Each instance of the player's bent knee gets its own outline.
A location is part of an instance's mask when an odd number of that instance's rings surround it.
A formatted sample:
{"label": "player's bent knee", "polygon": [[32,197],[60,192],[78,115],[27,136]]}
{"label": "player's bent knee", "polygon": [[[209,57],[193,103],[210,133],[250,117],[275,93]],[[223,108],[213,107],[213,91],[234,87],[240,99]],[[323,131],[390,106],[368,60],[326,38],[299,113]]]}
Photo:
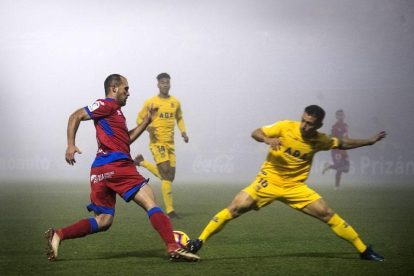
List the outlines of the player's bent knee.
{"label": "player's bent knee", "polygon": [[111,216],[103,216],[105,217],[100,217],[96,218],[96,219],[98,226],[99,232],[105,231],[109,230],[112,225],[113,221],[113,217]]}
{"label": "player's bent knee", "polygon": [[325,222],[328,222],[335,214],[335,213],[332,209],[328,208],[326,210],[325,209],[321,215],[321,219]]}
{"label": "player's bent knee", "polygon": [[228,209],[230,212],[233,218],[236,218],[242,215],[245,212],[242,212],[239,208],[235,207],[230,207],[229,205]]}
{"label": "player's bent knee", "polygon": [[310,212],[310,214],[314,216],[320,220],[324,222],[328,222],[334,215],[335,213],[332,209],[328,207],[324,204],[320,204],[313,207],[313,211]]}
{"label": "player's bent knee", "polygon": [[233,201],[227,208],[234,219],[235,218],[236,218],[243,214],[241,211],[241,205],[240,207],[238,203],[237,205],[237,201]]}
{"label": "player's bent knee", "polygon": [[112,222],[107,222],[99,223],[98,221],[99,231],[100,232],[101,232],[109,230],[112,225]]}
{"label": "player's bent knee", "polygon": [[252,204],[247,204],[245,201],[244,204],[237,204],[237,202],[233,202],[227,209],[229,210],[233,218],[236,218],[249,211],[252,210],[253,206]]}
{"label": "player's bent knee", "polygon": [[174,178],[174,176],[169,172],[165,172],[161,173],[160,171],[160,173],[162,180],[166,180],[172,182],[173,182]]}
{"label": "player's bent knee", "polygon": [[174,178],[174,176],[170,173],[166,174],[166,175],[164,179],[168,181],[173,182]]}
{"label": "player's bent knee", "polygon": [[341,172],[345,173],[349,172],[350,168],[350,163],[348,162],[344,162],[344,164],[343,162],[339,168],[341,171]]}
{"label": "player's bent knee", "polygon": [[110,229],[111,225],[105,225],[99,228],[99,232],[109,231],[108,230]]}

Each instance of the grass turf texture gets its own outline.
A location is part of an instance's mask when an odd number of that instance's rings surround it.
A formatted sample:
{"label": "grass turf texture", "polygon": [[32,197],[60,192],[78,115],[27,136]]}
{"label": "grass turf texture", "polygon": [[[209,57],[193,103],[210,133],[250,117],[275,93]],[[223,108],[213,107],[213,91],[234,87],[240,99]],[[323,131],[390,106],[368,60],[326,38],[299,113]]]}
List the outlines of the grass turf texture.
{"label": "grass turf texture", "polygon": [[[208,241],[199,253],[203,260],[198,263],[171,263],[168,259],[162,240],[152,228],[145,212],[134,203],[125,203],[119,197],[113,226],[109,231],[88,236],[84,238],[64,241],[60,247],[58,261],[51,264],[44,255],[45,241],[44,231],[49,227],[59,228],[67,226],[91,215],[86,210],[85,205],[89,203],[89,188],[87,183],[32,183],[8,182],[0,185],[0,275],[216,275],[413,275],[414,269],[414,213],[412,201],[414,186],[390,185],[351,186],[341,191],[334,191],[332,186],[310,186],[322,195],[330,207],[351,224],[365,243],[372,243],[376,251],[387,258],[386,264],[359,260],[359,256],[352,246],[339,238],[324,224],[278,202],[272,204],[257,212],[253,211],[229,223],[223,231]],[[184,231],[192,238],[197,238],[201,231],[213,216],[228,205],[245,184],[220,185],[211,183],[188,185],[176,183],[174,187],[174,205],[183,219],[172,221],[174,229]],[[161,199],[160,187],[155,182],[154,187],[158,199]]]}

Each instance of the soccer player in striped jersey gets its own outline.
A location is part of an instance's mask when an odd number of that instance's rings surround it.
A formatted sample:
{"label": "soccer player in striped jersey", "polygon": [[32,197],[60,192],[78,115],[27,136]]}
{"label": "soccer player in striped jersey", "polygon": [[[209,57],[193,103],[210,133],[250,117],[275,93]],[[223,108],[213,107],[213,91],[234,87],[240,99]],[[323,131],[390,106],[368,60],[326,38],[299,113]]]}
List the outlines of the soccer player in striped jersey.
{"label": "soccer player in striped jersey", "polygon": [[316,105],[312,105],[305,108],[301,122],[287,121],[280,121],[274,124],[257,129],[251,135],[257,141],[270,145],[267,157],[259,173],[251,184],[237,195],[229,206],[214,216],[197,240],[190,240],[187,245],[189,251],[195,253],[200,249],[207,239],[221,231],[228,222],[251,210],[257,210],[277,200],[303,213],[316,218],[325,223],[341,238],[351,243],[360,254],[361,259],[380,261],[386,260],[374,252],[371,247],[364,244],[354,229],[327,205],[321,196],[307,186],[305,182],[309,174],[313,157],[315,153],[337,148],[346,150],[374,144],[387,136],[385,132],[381,132],[370,139],[359,140],[347,138],[342,139],[332,138],[327,135],[316,131],[322,126],[325,113],[323,109]]}
{"label": "soccer player in striped jersey", "polygon": [[180,102],[174,97],[169,95],[171,76],[166,73],[162,73],[157,76],[158,84],[159,94],[145,102],[142,109],[139,113],[136,121],[139,126],[147,115],[147,108],[152,105],[159,109],[152,123],[146,128],[150,135],[150,149],[153,155],[155,161],[155,165],[145,160],[141,154],[135,158],[135,164],[147,169],[161,180],[161,184],[163,197],[167,215],[171,218],[181,218],[175,211],[173,206],[172,187],[172,183],[175,177],[176,167],[176,163],[174,143],[174,130],[176,123],[181,133],[181,135],[185,143],[188,143],[189,139],[186,133],[185,126],[182,114]]}
{"label": "soccer player in striped jersey", "polygon": [[[70,116],[67,131],[67,139],[68,145],[65,156],[66,161],[71,165],[75,164],[75,153],[82,154],[75,144],[75,139],[78,128],[82,121],[93,120],[96,130],[96,137],[98,144],[97,154],[91,168],[90,181],[91,192],[90,196],[91,202],[86,208],[94,213],[94,217],[83,219],[72,225],[58,229],[51,228],[47,230],[47,256],[50,261],[56,260],[60,243],[65,240],[83,237],[90,234],[108,230],[113,222],[115,213],[116,193],[127,202],[133,201],[145,210],[153,227],[159,234],[165,243],[169,257],[172,261],[176,260],[197,261],[199,257],[186,251],[179,246],[175,240],[170,220],[156,204],[153,191],[147,180],[140,175],[135,166],[130,154],[130,146],[145,130],[152,120],[157,110],[152,105],[147,107],[147,111],[142,124],[129,131],[121,107],[125,106],[130,93],[127,79],[120,75],[114,74],[107,77],[104,83],[105,93],[105,99],[99,99],[92,104],[79,109]],[[131,241],[138,240],[131,236]]]}

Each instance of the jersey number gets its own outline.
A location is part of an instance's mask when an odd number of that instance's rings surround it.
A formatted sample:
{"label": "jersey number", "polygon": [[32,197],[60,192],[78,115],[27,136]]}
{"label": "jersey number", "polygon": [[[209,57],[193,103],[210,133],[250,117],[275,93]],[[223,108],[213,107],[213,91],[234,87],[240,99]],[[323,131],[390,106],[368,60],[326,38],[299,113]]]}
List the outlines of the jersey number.
{"label": "jersey number", "polygon": [[266,180],[262,178],[259,178],[261,179],[257,182],[264,188],[268,186],[267,180]]}

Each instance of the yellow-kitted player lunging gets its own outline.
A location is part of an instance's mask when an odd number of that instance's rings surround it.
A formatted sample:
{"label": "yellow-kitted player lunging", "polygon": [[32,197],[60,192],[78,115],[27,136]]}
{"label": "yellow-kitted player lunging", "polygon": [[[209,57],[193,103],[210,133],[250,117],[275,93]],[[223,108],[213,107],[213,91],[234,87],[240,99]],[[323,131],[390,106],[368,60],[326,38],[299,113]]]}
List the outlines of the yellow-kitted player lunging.
{"label": "yellow-kitted player lunging", "polygon": [[360,254],[361,259],[373,260],[383,262],[385,259],[374,252],[370,246],[366,246],[361,240],[353,228],[331,209],[327,206],[321,196],[311,189],[304,183],[309,174],[313,156],[319,151],[335,149],[351,149],[374,144],[386,136],[386,132],[381,132],[370,139],[358,140],[347,138],[340,139],[331,137],[317,131],[322,126],[325,113],[323,109],[315,105],[305,107],[301,122],[287,121],[280,121],[272,125],[259,128],[252,133],[252,137],[257,141],[270,145],[269,152],[260,172],[252,184],[239,193],[230,205],[214,216],[197,240],[190,240],[187,246],[189,251],[194,253],[198,251],[209,237],[217,233],[231,220],[253,209],[258,210],[276,200],[283,202],[293,208],[318,219],[330,226],[335,234],[351,243]]}
{"label": "yellow-kitted player lunging", "polygon": [[168,94],[171,86],[170,82],[171,78],[167,73],[162,73],[157,76],[158,84],[159,94],[145,102],[141,111],[138,113],[137,124],[140,125],[146,116],[148,106],[153,106],[159,109],[150,126],[147,127],[147,130],[150,134],[150,149],[153,155],[156,165],[149,162],[140,154],[134,160],[136,165],[143,167],[147,169],[156,176],[162,180],[162,191],[167,215],[171,218],[181,218],[174,210],[172,195],[172,182],[174,181],[176,165],[174,143],[174,130],[176,122],[178,127],[185,142],[187,143],[189,139],[186,133],[184,121],[182,116],[181,105],[179,101],[174,97]]}

